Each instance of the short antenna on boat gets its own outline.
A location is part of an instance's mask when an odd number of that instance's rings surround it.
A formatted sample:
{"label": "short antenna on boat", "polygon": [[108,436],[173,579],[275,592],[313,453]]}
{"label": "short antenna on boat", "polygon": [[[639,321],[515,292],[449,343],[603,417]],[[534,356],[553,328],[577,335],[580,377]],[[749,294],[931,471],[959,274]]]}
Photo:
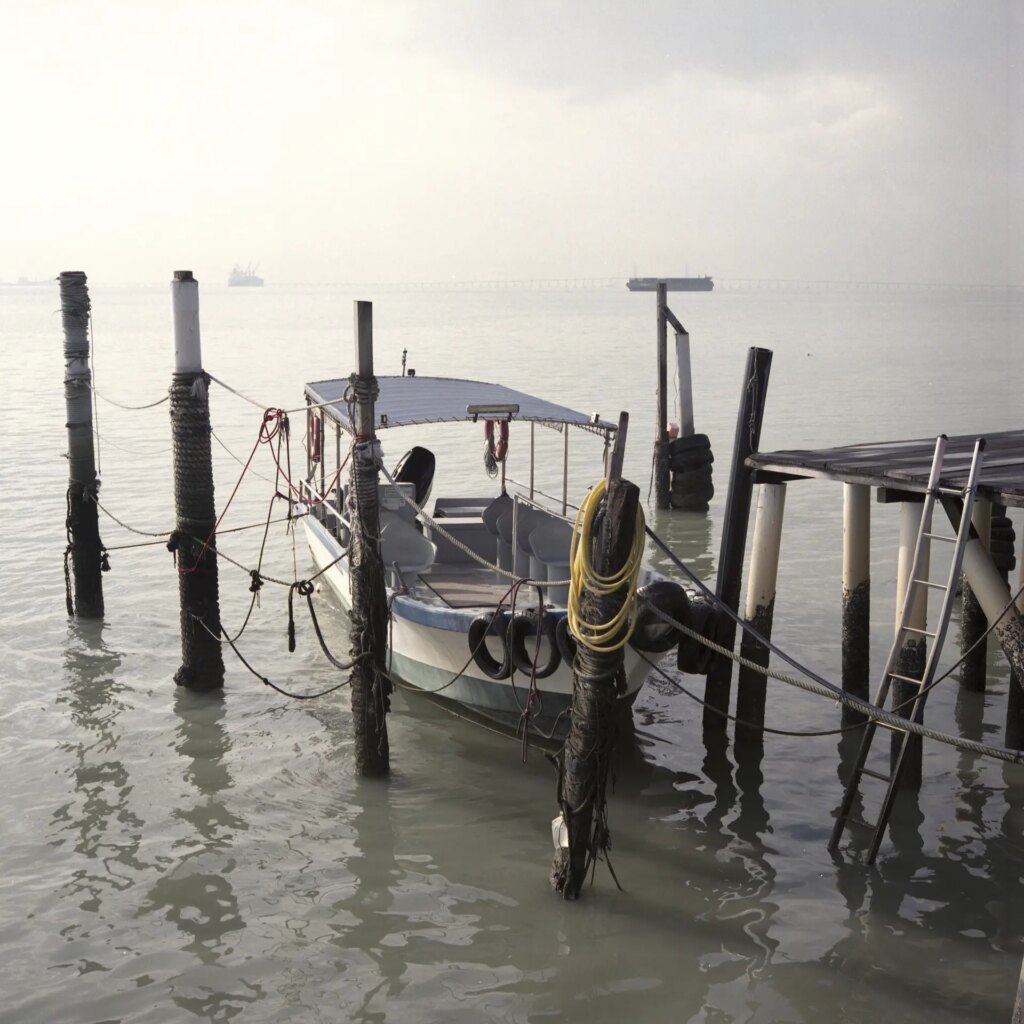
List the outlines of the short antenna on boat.
{"label": "short antenna on boat", "polygon": [[402,376],[406,376],[407,349],[403,347],[402,358]]}

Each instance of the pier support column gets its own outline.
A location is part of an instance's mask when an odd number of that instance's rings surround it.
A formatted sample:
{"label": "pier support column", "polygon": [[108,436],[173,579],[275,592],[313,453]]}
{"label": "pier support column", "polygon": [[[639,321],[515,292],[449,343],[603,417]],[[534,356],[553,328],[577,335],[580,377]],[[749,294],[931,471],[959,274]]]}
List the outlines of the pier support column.
{"label": "pier support column", "polygon": [[[745,460],[758,448],[772,357],[770,349],[751,348],[748,352],[735,435],[729,486],[726,502],[715,595],[734,612],[738,611],[742,571],[753,486],[753,472]],[[722,713],[729,711],[732,665],[731,659],[717,654],[711,662],[705,690],[704,729],[724,730],[727,720]],[[717,640],[722,646],[732,649],[735,641],[736,623],[723,615]]]}
{"label": "pier support column", "polygon": [[[842,687],[845,692],[863,700],[870,699],[870,530],[871,489],[868,485],[844,483],[842,598]],[[862,714],[844,705],[842,709],[842,725],[858,724],[866,719]]]}
{"label": "pier support column", "polygon": [[[904,602],[910,586],[910,574],[923,512],[923,504],[919,502],[902,502],[900,506],[900,526],[896,602],[896,620],[898,625]],[[919,640],[904,638],[894,666],[894,671],[910,678],[920,679],[923,675],[927,653],[924,637]],[[922,776],[922,748],[920,736],[910,735],[899,782],[902,788],[916,789],[920,787]],[[920,587],[916,596],[906,625],[923,631],[927,626],[927,588]],[[891,686],[891,700],[894,708],[913,699],[920,688],[900,680],[893,680]],[[921,561],[917,568],[919,579],[927,579],[929,570],[929,546],[924,544]],[[902,734],[893,732],[892,737],[891,757],[894,766],[903,737]],[[895,712],[908,719],[912,708],[908,705]]]}
{"label": "pier support column", "polygon": [[193,690],[206,691],[223,687],[224,673],[219,612],[218,568],[215,529],[216,523],[207,378],[202,368],[199,316],[198,284],[191,271],[175,271],[171,285],[174,326],[175,369],[170,390],[176,528],[167,546],[175,553],[179,585],[182,663],[174,677],[177,684]]}
{"label": "pier support column", "polygon": [[[1024,750],[1024,677],[1011,665],[1006,719],[1005,744],[1008,748]],[[1022,531],[1022,541],[1018,583],[1018,590],[1024,588],[1024,531]],[[1016,600],[1018,614],[1024,614],[1024,593],[1020,593]]]}
{"label": "pier support column", "polygon": [[[744,617],[751,626],[767,639],[771,638],[786,490],[784,483],[762,483],[760,487],[755,517],[750,568]],[[761,742],[766,700],[767,676],[744,666],[739,669],[736,708],[736,738],[749,742]],[[769,648],[745,632],[741,642],[741,656],[767,668],[770,657]]]}
{"label": "pier support column", "polygon": [[381,557],[378,482],[379,447],[376,439],[374,404],[379,392],[373,362],[372,302],[356,301],[354,305],[356,360],[358,371],[352,378],[356,409],[356,441],[353,448],[351,477],[352,525],[350,549],[351,611],[351,705],[354,722],[357,772],[364,776],[383,776],[389,773],[389,742],[386,719],[390,706],[391,683],[385,674],[388,614],[383,562]]}
{"label": "pier support column", "polygon": [[[961,653],[969,651],[961,667],[961,684],[965,689],[976,692],[984,692],[986,685],[987,659],[987,638],[985,634],[988,623],[985,615],[965,576],[961,582],[962,605],[961,614]],[[980,498],[975,501],[972,516],[972,522],[986,551],[990,546],[992,507],[989,501]]]}
{"label": "pier support column", "polygon": [[101,569],[103,554],[98,527],[98,510],[96,502],[98,486],[94,455],[91,375],[89,359],[89,335],[90,303],[86,275],[82,272],[62,272],[59,277],[64,342],[66,418],[69,474],[66,526],[69,542],[65,554],[65,570],[67,583],[68,613],[81,618],[102,618],[104,611]]}

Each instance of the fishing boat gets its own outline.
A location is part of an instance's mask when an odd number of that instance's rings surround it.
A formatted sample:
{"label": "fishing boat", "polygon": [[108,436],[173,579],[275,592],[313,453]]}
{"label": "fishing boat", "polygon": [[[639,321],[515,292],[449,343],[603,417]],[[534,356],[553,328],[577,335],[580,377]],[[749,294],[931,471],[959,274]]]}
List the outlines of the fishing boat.
{"label": "fishing boat", "polygon": [[228,285],[235,287],[262,287],[264,284],[264,280],[256,274],[256,268],[250,263],[244,268],[236,264],[228,278]]}
{"label": "fishing boat", "polygon": [[[509,727],[518,727],[526,714],[536,727],[553,735],[567,729],[577,640],[567,618],[572,540],[578,528],[568,497],[569,434],[588,436],[595,449],[595,479],[601,479],[618,425],[498,384],[447,378],[405,375],[379,377],[373,417],[377,435],[389,448],[394,432],[428,424],[483,424],[485,461],[496,493],[431,495],[438,457],[422,444],[395,448],[404,452],[391,467],[385,454],[379,478],[380,540],[390,612],[388,672],[397,683],[449,700]],[[313,561],[346,610],[351,607],[349,562],[344,556],[351,540],[350,487],[341,467],[357,431],[349,378],[307,383],[307,470],[300,509]],[[637,581],[640,604],[619,687],[622,708],[631,706],[651,666],[640,655],[667,651],[681,640],[677,631],[649,612],[652,604],[677,621],[685,621],[689,598],[682,587],[643,567]],[[562,433],[562,497],[543,495],[533,485],[536,428]],[[515,483],[504,470],[511,432],[527,434],[530,453],[529,484]],[[443,459],[466,455],[465,431],[453,430]]]}

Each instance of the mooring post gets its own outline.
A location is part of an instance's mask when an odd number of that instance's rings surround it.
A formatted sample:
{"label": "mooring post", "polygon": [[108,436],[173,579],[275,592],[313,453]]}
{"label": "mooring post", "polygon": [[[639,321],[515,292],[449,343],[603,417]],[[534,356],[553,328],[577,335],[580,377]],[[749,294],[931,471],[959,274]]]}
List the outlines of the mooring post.
{"label": "mooring post", "polygon": [[[592,861],[609,844],[605,810],[606,792],[617,726],[619,686],[624,657],[623,648],[612,651],[593,651],[580,641],[574,667],[573,695],[569,734],[563,747],[558,796],[568,845],[557,845],[551,872],[551,885],[567,899],[577,899]],[[639,504],[639,488],[620,477],[629,414],[622,413],[609,467],[603,517],[592,542],[591,558],[595,574],[609,577],[625,567],[634,541]],[[625,587],[610,595],[584,593],[579,614],[586,624],[599,625],[613,619],[629,595]]]}
{"label": "mooring post", "polygon": [[383,776],[389,772],[389,744],[386,716],[390,708],[391,685],[385,671],[388,615],[383,562],[381,558],[378,484],[379,448],[375,434],[375,403],[379,390],[374,374],[371,302],[357,300],[354,304],[356,372],[351,379],[355,399],[356,431],[352,457],[351,484],[352,537],[350,542],[351,620],[351,654],[353,665],[350,675],[351,703],[355,734],[356,771],[362,776]]}
{"label": "mooring post", "polygon": [[65,362],[65,395],[67,423],[69,480],[67,494],[65,572],[68,612],[82,618],[102,618],[104,611],[102,580],[103,550],[99,535],[97,498],[99,485],[95,468],[93,435],[92,386],[89,356],[90,301],[85,272],[64,272],[59,275]]}
{"label": "mooring post", "polygon": [[654,451],[655,503],[658,510],[670,508],[670,466],[667,415],[667,286],[665,282],[658,282],[657,289],[657,417]]}
{"label": "mooring post", "polygon": [[[871,489],[868,485],[844,483],[842,597],[842,687],[844,692],[863,700],[870,698],[870,529]],[[858,724],[866,719],[861,713],[843,705],[842,720],[844,725]]]}
{"label": "mooring post", "polygon": [[[969,691],[984,692],[986,685],[987,659],[987,619],[968,581],[964,577],[961,582],[962,597],[961,620],[961,651],[964,656],[960,677],[961,685]],[[988,550],[990,546],[992,515],[992,506],[989,501],[979,498],[974,503],[972,522],[984,547]]]}
{"label": "mooring post", "polygon": [[[786,490],[785,483],[761,483],[755,516],[749,577],[744,619],[767,640],[771,637],[777,581]],[[742,665],[738,672],[735,734],[738,739],[760,742],[763,736],[767,683],[766,675]],[[741,640],[741,656],[766,668],[770,658],[769,648],[745,632]]]}
{"label": "mooring post", "polygon": [[[748,352],[734,443],[729,487],[726,502],[716,585],[716,597],[736,613],[739,606],[741,579],[753,485],[753,472],[745,460],[758,449],[772,357],[771,350],[752,347]],[[703,723],[705,729],[724,729],[727,720],[722,712],[728,712],[730,696],[732,663],[725,655],[716,655],[711,663],[706,684]],[[720,645],[733,649],[736,626],[733,620],[723,616],[718,638]]]}
{"label": "mooring post", "polygon": [[216,523],[207,378],[202,368],[199,316],[198,284],[191,271],[175,271],[171,285],[174,332],[175,368],[169,393],[176,525],[167,546],[175,555],[179,587],[182,663],[174,677],[177,684],[193,690],[206,691],[223,687],[224,673],[219,612],[218,571],[215,529]]}
{"label": "mooring post", "polygon": [[[910,575],[923,513],[923,504],[919,501],[905,501],[900,503],[900,524],[895,612],[898,627],[907,593],[910,587]],[[925,667],[927,650],[923,632],[927,626],[927,588],[919,587],[906,624],[922,637],[919,641],[908,637],[904,639],[897,655],[894,672],[911,679],[922,679]],[[901,788],[918,789],[922,779],[922,751],[921,738],[916,735],[909,735],[900,780]],[[921,687],[900,679],[893,679],[891,686],[891,702],[897,714],[909,719],[911,712],[910,703],[919,691]],[[929,544],[922,545],[921,561],[917,567],[918,579],[928,579],[930,556]],[[893,731],[891,747],[891,760],[894,765],[904,735]]]}

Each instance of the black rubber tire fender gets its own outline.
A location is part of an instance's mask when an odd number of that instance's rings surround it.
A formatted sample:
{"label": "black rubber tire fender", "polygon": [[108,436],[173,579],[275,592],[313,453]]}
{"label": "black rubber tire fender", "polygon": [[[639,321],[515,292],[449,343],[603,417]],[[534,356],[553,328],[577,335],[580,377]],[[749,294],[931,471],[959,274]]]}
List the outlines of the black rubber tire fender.
{"label": "black rubber tire fender", "polygon": [[[545,611],[541,615],[539,627],[537,623],[538,614],[536,609],[524,609],[516,612],[509,623],[506,635],[506,645],[514,670],[542,680],[555,672],[561,662],[561,657],[556,640],[556,623],[553,615]],[[549,655],[547,660],[534,666],[533,659],[527,650],[526,641],[528,633],[535,636],[538,631],[548,639]]]}
{"label": "black rubber tire fender", "polygon": [[555,628],[555,640],[562,659],[569,667],[574,666],[578,645],[577,639],[570,633],[568,614],[558,619]]}
{"label": "black rubber tire fender", "polygon": [[674,438],[669,443],[669,452],[670,458],[685,453],[710,450],[710,440],[707,434],[700,433]]}
{"label": "black rubber tire fender", "polygon": [[684,587],[670,580],[657,580],[639,589],[638,594],[639,602],[636,621],[630,644],[639,651],[658,654],[667,652],[678,644],[683,634],[660,619],[650,606],[660,609],[666,615],[685,626],[690,626],[690,603]]}
{"label": "black rubber tire fender", "polygon": [[[507,616],[503,613],[484,613],[474,619],[469,627],[468,641],[473,661],[477,668],[488,677],[495,680],[503,680],[510,676],[512,668],[511,657],[506,634],[506,622]],[[503,658],[500,663],[489,651],[485,640],[488,635],[499,637],[502,644]]]}

